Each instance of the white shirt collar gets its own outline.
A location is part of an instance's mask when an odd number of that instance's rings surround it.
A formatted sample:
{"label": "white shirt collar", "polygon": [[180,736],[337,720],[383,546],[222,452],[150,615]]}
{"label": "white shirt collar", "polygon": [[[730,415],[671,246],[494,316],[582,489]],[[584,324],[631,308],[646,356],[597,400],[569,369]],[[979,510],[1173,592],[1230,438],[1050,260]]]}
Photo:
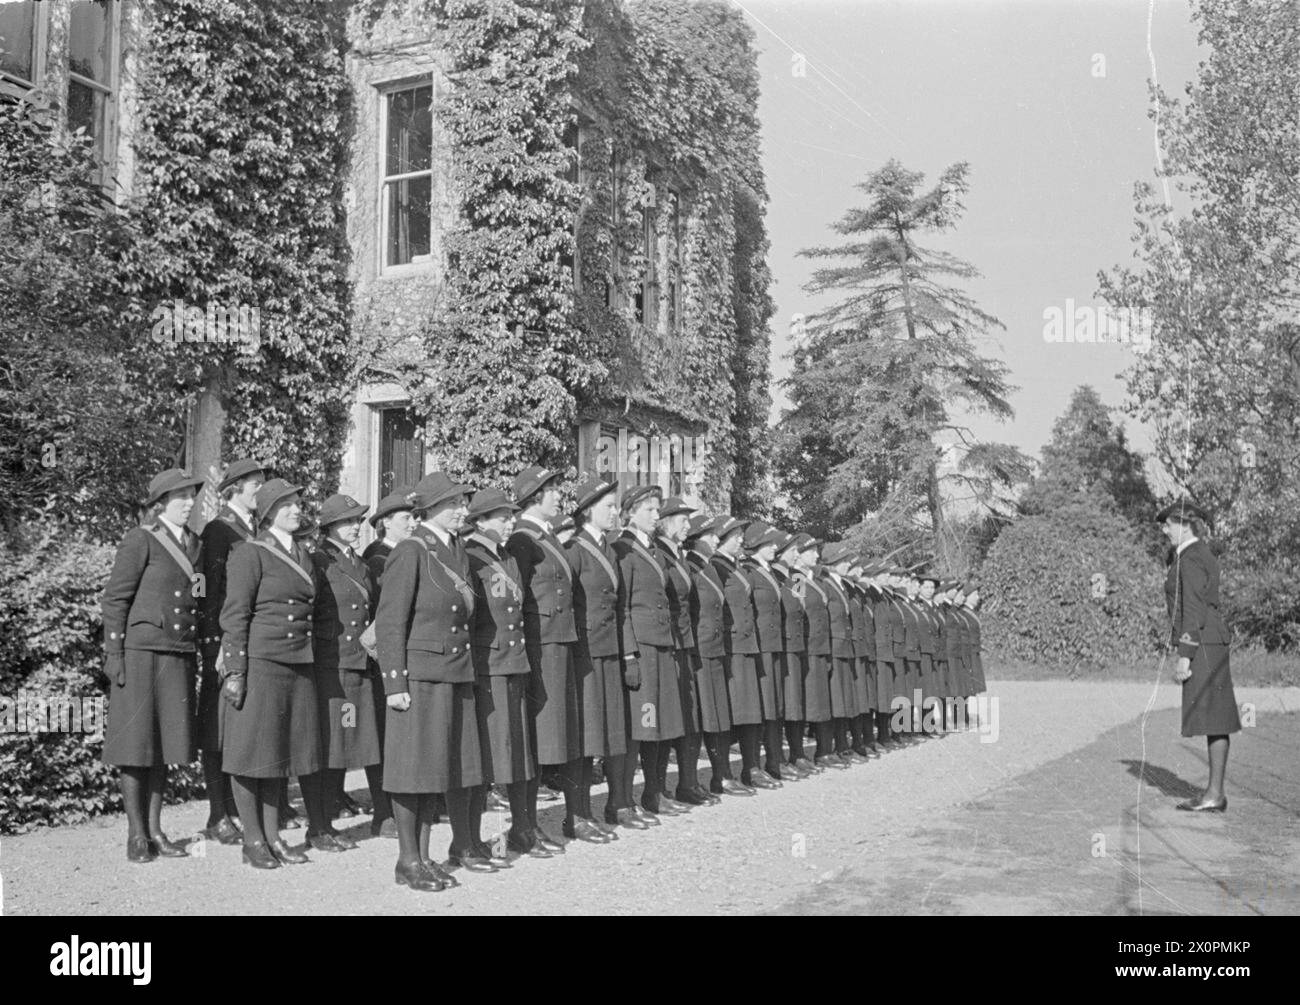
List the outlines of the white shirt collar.
{"label": "white shirt collar", "polygon": [[629,525],[628,530],[634,537],[638,541],[649,550],[651,542],[648,535],[638,528]]}
{"label": "white shirt collar", "polygon": [[292,553],[293,549],[293,539],[291,534],[277,527],[271,526],[270,531],[277,541],[279,541],[286,550]]}
{"label": "white shirt collar", "polygon": [[425,521],[422,525],[430,530],[439,540],[444,546],[449,547],[451,545],[449,533],[436,525],[429,521]]}
{"label": "white shirt collar", "polygon": [[236,501],[232,498],[226,503],[232,511],[239,517],[251,528],[254,523],[252,511]]}
{"label": "white shirt collar", "polygon": [[750,556],[751,561],[765,569],[770,569],[769,563],[758,554],[754,554]]}
{"label": "white shirt collar", "polygon": [[158,518],[161,523],[169,530],[178,541],[184,541],[184,531],[182,527],[172,522],[159,512]]}
{"label": "white shirt collar", "polygon": [[396,547],[399,542],[387,536],[383,539],[383,543],[387,545],[390,549]]}
{"label": "white shirt collar", "polygon": [[589,522],[583,525],[581,532],[586,534],[591,538],[593,542],[599,545],[603,545],[605,540],[604,532],[598,530]]}
{"label": "white shirt collar", "polygon": [[544,519],[525,513],[518,516],[516,522],[523,521],[527,521],[549,533],[551,529],[549,522]]}
{"label": "white shirt collar", "polygon": [[680,550],[677,543],[666,537],[661,536],[658,540],[665,546],[674,557],[680,557]]}
{"label": "white shirt collar", "polygon": [[1177,546],[1176,553],[1177,555],[1181,555],[1183,551],[1187,549],[1191,544],[1195,543],[1199,539],[1194,536]]}

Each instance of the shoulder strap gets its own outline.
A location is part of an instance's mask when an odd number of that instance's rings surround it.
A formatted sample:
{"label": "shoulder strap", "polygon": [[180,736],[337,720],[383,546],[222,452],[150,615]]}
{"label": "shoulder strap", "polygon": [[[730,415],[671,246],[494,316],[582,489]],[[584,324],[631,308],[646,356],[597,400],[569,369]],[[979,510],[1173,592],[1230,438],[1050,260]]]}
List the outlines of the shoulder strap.
{"label": "shoulder strap", "polygon": [[618,573],[602,550],[583,534],[579,533],[574,538],[578,546],[582,547],[596,559],[615,586],[618,582]]}
{"label": "shoulder strap", "polygon": [[254,540],[250,543],[261,548],[289,566],[297,574],[312,586],[314,593],[315,583],[311,576],[291,557],[279,551],[265,541]]}
{"label": "shoulder strap", "polygon": [[148,532],[154,536],[169,554],[177,563],[188,578],[192,580],[194,575],[193,565],[185,554],[167,531],[160,526],[148,527]]}
{"label": "shoulder strap", "polygon": [[431,562],[437,562],[438,565],[451,580],[455,588],[467,605],[467,609],[472,610],[475,602],[474,591],[457,571],[446,565],[421,537],[413,534],[410,539],[416,541],[425,551]]}

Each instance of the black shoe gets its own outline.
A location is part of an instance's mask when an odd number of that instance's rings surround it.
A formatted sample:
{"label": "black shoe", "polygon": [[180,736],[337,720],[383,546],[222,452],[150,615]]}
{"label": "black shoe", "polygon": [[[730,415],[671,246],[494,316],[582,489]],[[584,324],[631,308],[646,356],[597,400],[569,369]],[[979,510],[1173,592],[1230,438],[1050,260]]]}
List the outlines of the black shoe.
{"label": "black shoe", "polygon": [[772,767],[766,767],[762,769],[762,773],[779,785],[786,781],[791,780],[793,773],[789,776],[783,775],[780,766],[774,766]]}
{"label": "black shoe", "polygon": [[697,796],[703,800],[706,805],[718,804],[722,802],[721,796],[713,793],[697,783],[690,791],[694,792]]}
{"label": "black shoe", "polygon": [[647,810],[644,807],[636,806],[628,808],[632,815],[649,827],[660,826],[662,822],[656,814]]}
{"label": "black shoe", "polygon": [[315,850],[328,853],[338,853],[347,850],[334,834],[327,831],[313,832],[309,830],[307,836],[307,844]]}
{"label": "black shoe", "polygon": [[507,834],[506,844],[508,849],[522,855],[528,855],[535,858],[553,858],[551,851],[540,846],[533,837],[531,832],[510,830]]}
{"label": "black shoe", "polygon": [[265,842],[256,842],[243,847],[242,858],[244,863],[258,869],[277,869],[281,867],[281,863],[272,852]]}
{"label": "black shoe", "polygon": [[444,868],[449,871],[462,868],[469,872],[488,873],[493,873],[497,871],[497,867],[489,857],[481,856],[475,849],[468,849],[461,852],[449,846],[447,861]]}
{"label": "black shoe", "polygon": [[776,789],[781,787],[780,782],[773,779],[764,771],[760,769],[756,769],[749,773],[748,779],[742,772],[742,783],[756,789]]}
{"label": "black shoe", "polygon": [[608,825],[620,826],[635,830],[647,830],[651,825],[639,817],[630,808],[622,808],[611,812],[607,808],[605,812],[605,820]]}
{"label": "black shoe", "polygon": [[188,857],[188,853],[184,845],[173,842],[164,834],[160,832],[149,839],[150,848],[157,856],[171,858]]}
{"label": "black shoe", "polygon": [[510,868],[508,852],[502,835],[497,835],[492,842],[479,842],[474,845],[475,852],[478,856],[489,860],[499,869]]}
{"label": "black shoe", "polygon": [[562,853],[564,850],[564,845],[546,832],[539,826],[535,826],[531,828],[531,835],[535,844],[549,852],[556,853]]}
{"label": "black shoe", "polygon": [[424,867],[423,863],[417,861],[405,863],[399,861],[395,869],[395,883],[422,892],[439,892],[445,889],[445,884],[435,875]]}
{"label": "black shoe", "polygon": [[269,842],[268,846],[277,859],[284,865],[304,864],[310,861],[307,855],[301,851],[292,848],[281,838],[280,840]]}
{"label": "black shoe", "polygon": [[842,770],[848,768],[849,764],[843,760],[837,755],[832,754],[817,757],[813,760],[816,765],[825,769]]}
{"label": "black shoe", "polygon": [[380,837],[394,839],[397,837],[397,829],[394,817],[388,817],[380,821],[372,821],[370,825],[371,837]]}
{"label": "black shoe", "polygon": [[562,793],[546,785],[540,785],[538,791],[538,802],[555,802],[563,799]]}
{"label": "black shoe", "polygon": [[562,826],[562,832],[566,838],[594,843],[608,843],[611,839],[611,835],[596,826],[594,822],[578,816],[571,822],[566,820]]}
{"label": "black shoe", "polygon": [[719,779],[715,777],[710,784],[711,792],[721,795],[744,796],[751,796],[756,793],[753,789],[731,778]]}
{"label": "black shoe", "polygon": [[344,793],[339,802],[336,808],[336,818],[352,818],[360,815],[363,811],[361,807],[348,794]]}
{"label": "black shoe", "polygon": [[1178,804],[1175,808],[1182,811],[1199,812],[1216,812],[1221,813],[1226,811],[1227,803],[1226,795],[1216,802],[1205,802],[1203,798],[1190,799]]}
{"label": "black shoe", "polygon": [[701,795],[692,789],[683,789],[679,787],[675,792],[674,798],[679,803],[694,806],[704,805],[710,802],[709,799]]}
{"label": "black shoe", "polygon": [[802,770],[805,774],[811,774],[820,772],[823,769],[805,756],[801,756],[793,761],[792,764],[795,768]]}
{"label": "black shoe", "polygon": [[453,874],[450,870],[439,863],[426,859],[421,859],[421,863],[425,869],[441,882],[448,889],[459,886],[460,882]]}
{"label": "black shoe", "polygon": [[134,863],[147,863],[153,861],[158,856],[149,839],[144,837],[128,838],[127,849],[127,860]]}
{"label": "black shoe", "polygon": [[202,833],[206,839],[215,840],[224,845],[242,844],[242,833],[229,817],[224,817],[216,823],[206,828]]}
{"label": "black shoe", "polygon": [[354,850],[360,846],[352,837],[331,828],[327,832],[345,851]]}

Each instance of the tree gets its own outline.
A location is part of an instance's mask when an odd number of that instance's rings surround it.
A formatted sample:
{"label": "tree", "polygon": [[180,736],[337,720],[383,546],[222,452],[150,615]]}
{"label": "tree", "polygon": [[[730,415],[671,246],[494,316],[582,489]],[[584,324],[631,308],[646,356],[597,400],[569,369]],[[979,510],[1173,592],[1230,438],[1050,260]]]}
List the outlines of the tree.
{"label": "tree", "polygon": [[1054,425],[1052,439],[1044,448],[1040,473],[1028,486],[1020,500],[1020,509],[1027,514],[1041,514],[1058,510],[1071,501],[1089,501],[1122,514],[1136,528],[1151,527],[1156,501],[1145,474],[1143,456],[1128,447],[1123,427],[1116,424],[1092,387],[1084,384],[1074,391],[1067,409]]}
{"label": "tree", "polygon": [[[1029,475],[1029,460],[1012,446],[980,442],[949,412],[954,406],[1011,419],[1006,365],[978,354],[974,338],[1002,324],[948,281],[975,278],[978,270],[948,252],[921,247],[918,237],[951,229],[964,211],[968,166],[962,162],[947,168],[933,189],[919,192],[924,177],[892,160],[856,187],[868,196],[867,206],[850,209],[832,228],[850,242],[802,250],[803,257],[849,261],[817,270],[805,288],[812,293],[845,291],[844,299],[809,318],[808,339],[794,350],[794,372],[784,384],[793,403],[781,421],[780,465],[789,491],[826,531],[894,541],[925,527],[941,566],[960,568],[963,548],[946,526],[945,496],[995,510],[1007,505],[1007,492]],[[941,474],[941,437],[953,440],[960,457],[949,473]]]}
{"label": "tree", "polygon": [[1186,106],[1156,91],[1154,111],[1164,152],[1164,183],[1187,195],[1193,209],[1181,218],[1149,183],[1136,186],[1135,264],[1100,274],[1101,292],[1112,305],[1143,308],[1151,317],[1153,343],[1128,372],[1129,412],[1153,425],[1156,456],[1183,491],[1211,509],[1231,560],[1225,567],[1225,588],[1238,618],[1271,647],[1300,642],[1300,487],[1294,475],[1300,464],[1300,271],[1300,25],[1289,0],[1199,0],[1193,13],[1210,54],[1187,89]]}

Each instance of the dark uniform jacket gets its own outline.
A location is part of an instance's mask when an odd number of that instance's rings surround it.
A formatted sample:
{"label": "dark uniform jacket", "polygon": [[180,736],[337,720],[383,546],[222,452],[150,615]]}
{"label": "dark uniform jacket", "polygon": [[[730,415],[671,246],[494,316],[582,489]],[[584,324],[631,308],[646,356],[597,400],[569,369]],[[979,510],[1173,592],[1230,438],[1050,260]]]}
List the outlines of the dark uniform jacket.
{"label": "dark uniform jacket", "polygon": [[905,596],[900,596],[897,601],[904,628],[903,653],[906,661],[919,662],[922,654],[921,641],[921,614],[918,603]]}
{"label": "dark uniform jacket", "polygon": [[[159,520],[136,528],[127,533],[117,551],[115,561],[101,601],[106,654],[120,654],[126,649],[176,653],[194,653],[199,610],[195,595],[195,568],[201,565],[201,543],[193,541],[188,551]],[[165,535],[169,548],[158,535]]]}
{"label": "dark uniform jacket", "polygon": [[693,583],[690,570],[680,549],[675,555],[669,545],[659,538],[655,543],[667,573],[667,593],[675,637],[675,647],[683,649],[694,649],[696,645],[691,618],[691,592]]}
{"label": "dark uniform jacket", "polygon": [[367,565],[377,588],[380,582],[387,560],[393,549],[383,538],[370,542],[362,553],[362,559]]}
{"label": "dark uniform jacket", "polygon": [[201,570],[204,577],[204,597],[200,599],[199,641],[202,647],[217,647],[221,640],[220,616],[225,599],[228,560],[232,549],[253,539],[256,533],[227,503],[215,518],[204,526],[201,535],[203,553]]}
{"label": "dark uniform jacket", "polygon": [[314,635],[315,661],[318,667],[364,670],[369,666],[369,656],[361,644],[360,637],[373,618],[377,593],[369,568],[355,552],[346,552],[327,540],[312,556],[319,586],[314,615]]}
{"label": "dark uniform jacket", "polygon": [[421,523],[411,537],[399,543],[388,558],[376,619],[376,631],[380,668],[387,695],[408,691],[408,680],[466,684],[474,680],[470,642],[475,603],[468,558],[453,537],[451,547],[444,546],[433,531]]}
{"label": "dark uniform jacket", "polygon": [[1171,621],[1171,645],[1175,646],[1180,656],[1193,658],[1200,644],[1229,645],[1231,638],[1229,627],[1221,612],[1219,592],[1220,573],[1217,559],[1204,541],[1196,539],[1179,554],[1171,551],[1165,587],[1167,607]]}
{"label": "dark uniform jacket", "polygon": [[889,594],[881,594],[874,600],[873,609],[876,660],[894,662],[903,660],[903,649],[904,631],[901,613]]}
{"label": "dark uniform jacket", "polygon": [[584,529],[579,529],[563,547],[573,571],[575,616],[580,651],[593,658],[616,658],[621,654],[624,636],[630,637],[632,631],[618,556],[602,533],[598,542]]}
{"label": "dark uniform jacket", "polygon": [[471,632],[473,662],[478,676],[504,676],[529,672],[524,633],[523,606],[524,591],[517,564],[494,539],[477,533],[469,535],[465,543],[476,600]]}
{"label": "dark uniform jacket", "polygon": [[807,591],[806,582],[798,572],[780,564],[774,564],[773,567],[781,587],[781,605],[783,617],[784,650],[788,652],[805,652],[807,647],[807,618],[804,598]]}
{"label": "dark uniform jacket", "polygon": [[827,597],[833,658],[853,659],[855,655],[853,640],[853,631],[848,598],[845,592],[829,573],[825,573],[818,579]]}
{"label": "dark uniform jacket", "polygon": [[850,585],[848,591],[851,603],[850,607],[851,621],[854,638],[854,646],[856,657],[874,660],[876,657],[875,634],[872,600],[868,592],[854,585]]}
{"label": "dark uniform jacket", "polygon": [[917,643],[920,653],[929,654],[933,660],[939,652],[937,642],[938,629],[931,605],[922,600],[917,599],[912,605],[917,617]]}
{"label": "dark uniform jacket", "polygon": [[725,656],[727,651],[727,641],[725,637],[725,589],[717,570],[705,555],[693,550],[687,553],[687,560],[695,583],[690,599],[690,614],[698,653],[703,658],[719,659]]}
{"label": "dark uniform jacket", "polygon": [[943,636],[945,647],[942,657],[948,660],[951,666],[955,668],[965,662],[965,625],[957,610],[951,604],[944,604],[937,608],[937,612],[940,616],[944,627]]}
{"label": "dark uniform jacket", "polygon": [[668,593],[668,573],[658,549],[652,550],[643,545],[630,531],[625,531],[614,544],[625,589],[632,635],[624,640],[629,654],[638,651],[639,645],[648,644],[663,648],[673,648],[677,643]]}
{"label": "dark uniform jacket", "polygon": [[752,597],[758,641],[759,651],[773,653],[783,651],[783,615],[781,603],[781,588],[776,576],[769,568],[764,568],[760,563],[750,560],[743,564],[744,573],[752,588]]}
{"label": "dark uniform jacket", "polygon": [[516,560],[524,590],[525,630],[530,644],[576,643],[578,636],[573,601],[573,575],[572,568],[559,541],[552,532],[530,520],[520,519],[506,544],[506,552]]}
{"label": "dark uniform jacket", "polygon": [[756,654],[760,651],[755,621],[754,606],[751,598],[752,588],[745,574],[732,559],[721,554],[715,554],[710,561],[723,584],[726,601],[724,609],[724,636],[728,654]]}
{"label": "dark uniform jacket", "polygon": [[828,591],[815,578],[801,571],[799,575],[805,588],[803,599],[805,616],[807,621],[807,650],[810,654],[829,657],[832,652],[831,626]]}
{"label": "dark uniform jacket", "polygon": [[314,658],[313,635],[314,607],[318,586],[313,567],[304,548],[293,541],[293,552],[287,551],[269,529],[232,552],[227,567],[226,597],[220,617],[225,668],[227,673],[245,673],[249,656],[287,664],[312,663]]}

